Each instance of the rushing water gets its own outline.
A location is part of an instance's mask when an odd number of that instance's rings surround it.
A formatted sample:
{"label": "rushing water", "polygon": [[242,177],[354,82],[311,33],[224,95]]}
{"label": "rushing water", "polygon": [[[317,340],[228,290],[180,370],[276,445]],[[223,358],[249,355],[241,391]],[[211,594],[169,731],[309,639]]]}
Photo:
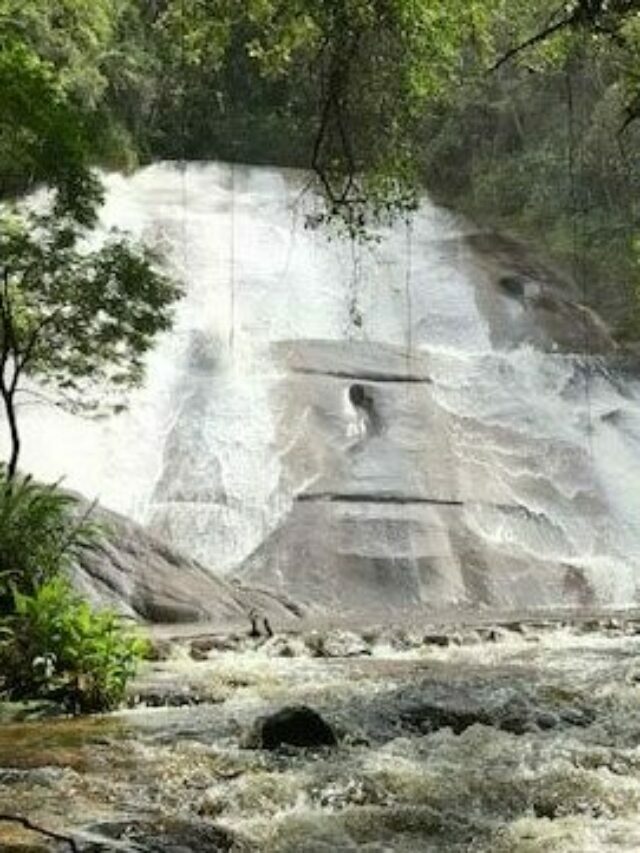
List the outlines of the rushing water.
{"label": "rushing water", "polygon": [[[282,638],[213,655],[196,664],[182,651],[144,673],[136,689],[149,702],[205,702],[192,706],[130,710],[103,719],[12,724],[0,728],[0,813],[28,815],[36,825],[74,835],[82,850],[168,853],[224,850],[269,853],[532,853],[632,853],[640,848],[640,718],[637,626],[618,627],[587,633],[580,627],[517,628],[481,642],[475,630],[450,631],[448,648],[422,643],[423,632],[397,631],[355,640],[360,656],[322,659],[312,657],[313,637]],[[337,749],[261,751],[243,748],[243,734],[257,716],[288,702],[305,702],[320,710],[341,736]],[[0,850],[34,849],[9,845],[42,843],[41,850],[61,850],[0,821]],[[332,642],[344,652],[355,639],[338,635]]]}
{"label": "rushing water", "polygon": [[[316,526],[324,543],[341,543],[309,570],[320,576],[337,564],[342,574],[372,577],[389,571],[416,580],[402,604],[428,600],[450,604],[634,604],[640,578],[640,387],[637,380],[608,367],[607,357],[576,354],[583,342],[580,312],[567,310],[560,294],[554,310],[531,275],[511,293],[501,292],[471,246],[477,229],[425,201],[412,224],[381,235],[381,241],[358,247],[304,227],[315,202],[304,190],[304,176],[271,169],[209,164],[158,164],[127,177],[109,175],[103,220],[165,247],[173,272],[185,280],[187,295],[178,307],[174,331],[160,340],[151,357],[145,387],[133,396],[128,414],[91,423],[30,402],[25,404],[25,466],[44,478],[64,475],[72,486],[149,525],[174,544],[218,570],[234,570],[250,559],[249,578],[286,579],[301,547],[295,530]],[[335,487],[348,496],[351,505],[306,511],[295,503],[298,494],[330,491]],[[349,386],[366,361],[365,386],[382,426],[350,403]],[[303,367],[293,374],[277,347],[290,345]],[[405,381],[416,363],[428,376],[428,386]],[[380,496],[400,497],[406,507],[380,506]],[[422,503],[459,502],[459,509],[441,510]],[[309,341],[324,341],[324,351],[304,350]],[[365,491],[360,506],[352,497]],[[317,600],[316,586],[305,597]],[[384,372],[400,372],[393,382]]]}

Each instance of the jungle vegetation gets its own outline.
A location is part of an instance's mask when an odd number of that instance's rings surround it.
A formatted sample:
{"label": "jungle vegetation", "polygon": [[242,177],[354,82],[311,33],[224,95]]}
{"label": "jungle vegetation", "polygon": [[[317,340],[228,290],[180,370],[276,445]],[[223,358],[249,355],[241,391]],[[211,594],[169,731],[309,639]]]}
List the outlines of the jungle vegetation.
{"label": "jungle vegetation", "polygon": [[71,206],[87,222],[95,208],[100,191],[88,166],[127,169],[154,159],[220,159],[311,168],[328,205],[322,219],[340,218],[352,233],[387,215],[411,212],[419,189],[425,185],[440,201],[534,242],[582,281],[588,302],[605,313],[621,337],[637,338],[636,288],[640,279],[639,221],[640,2],[634,0],[305,0],[0,0],[0,194],[8,195],[45,181],[56,188],[60,206]]}

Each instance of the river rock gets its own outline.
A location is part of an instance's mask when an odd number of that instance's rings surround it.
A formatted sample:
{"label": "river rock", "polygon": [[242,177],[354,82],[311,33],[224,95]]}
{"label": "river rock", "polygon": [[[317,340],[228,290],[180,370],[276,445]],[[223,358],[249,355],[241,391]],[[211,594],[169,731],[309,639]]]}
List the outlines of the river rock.
{"label": "river rock", "polygon": [[29,722],[38,721],[61,716],[66,713],[65,708],[57,702],[45,700],[33,700],[31,701],[0,701],[0,724],[20,722]]}
{"label": "river rock", "polygon": [[302,638],[294,636],[283,636],[270,637],[261,647],[264,652],[271,657],[291,658],[298,657],[310,657],[310,650]]}
{"label": "river rock", "polygon": [[422,638],[423,645],[444,647],[448,647],[450,644],[450,638],[447,634],[441,633],[429,633],[424,635],[423,640]]}
{"label": "river rock", "polygon": [[456,735],[460,735],[473,726],[478,725],[500,730],[516,736],[553,729],[586,728],[595,721],[594,709],[580,703],[567,703],[565,698],[540,697],[531,685],[500,679],[485,680],[477,677],[455,683],[434,677],[382,694],[351,700],[346,707],[335,711],[336,725],[348,732],[363,734],[371,741],[385,742],[396,738],[429,735],[442,729],[449,729]]}
{"label": "river rock", "polygon": [[449,727],[456,735],[477,724],[492,727],[519,736],[535,730],[548,730],[560,725],[586,727],[594,721],[594,715],[589,709],[565,708],[556,711],[539,705],[530,697],[518,694],[512,694],[502,701],[491,700],[487,690],[475,695],[451,692],[448,696],[444,693],[430,700],[424,701],[401,711],[400,717],[405,727],[427,733]]}
{"label": "river rock", "polygon": [[314,655],[318,657],[337,658],[357,657],[371,654],[371,649],[361,636],[351,631],[335,630],[324,634],[314,634],[307,638],[307,644],[312,650]]}
{"label": "river rock", "polygon": [[244,745],[248,748],[273,750],[285,745],[305,747],[337,746],[337,738],[331,726],[314,710],[306,706],[287,706],[272,714],[258,719],[246,737]]}
{"label": "river rock", "polygon": [[239,853],[245,849],[230,832],[208,823],[163,818],[153,822],[138,820],[115,822],[107,822],[90,827],[86,834],[93,839],[104,838],[112,842],[125,844],[127,849],[143,850],[147,853],[204,853],[229,853],[233,850]]}

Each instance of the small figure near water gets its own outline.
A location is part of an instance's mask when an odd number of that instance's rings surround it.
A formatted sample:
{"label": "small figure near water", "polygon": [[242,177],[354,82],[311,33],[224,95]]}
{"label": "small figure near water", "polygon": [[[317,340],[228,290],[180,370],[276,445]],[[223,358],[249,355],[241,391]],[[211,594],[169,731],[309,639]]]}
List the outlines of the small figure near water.
{"label": "small figure near water", "polygon": [[258,627],[258,613],[254,610],[250,610],[249,616],[251,623],[251,628],[249,632],[249,637],[254,638],[259,638],[261,635],[260,631]]}
{"label": "small figure near water", "polygon": [[257,639],[264,636],[270,638],[274,636],[274,632],[267,617],[265,615],[261,620],[263,629],[261,632],[259,625],[259,612],[253,608],[249,613],[249,618],[251,622],[251,627],[249,633],[249,638]]}

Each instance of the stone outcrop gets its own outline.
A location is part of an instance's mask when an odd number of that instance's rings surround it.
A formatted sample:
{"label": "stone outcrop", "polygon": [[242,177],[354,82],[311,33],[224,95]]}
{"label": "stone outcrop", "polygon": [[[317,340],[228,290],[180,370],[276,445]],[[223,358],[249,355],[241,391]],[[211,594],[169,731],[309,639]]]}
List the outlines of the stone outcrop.
{"label": "stone outcrop", "polygon": [[229,831],[205,821],[189,821],[177,818],[154,821],[134,820],[119,822],[104,822],[90,826],[84,834],[90,839],[85,849],[90,849],[91,842],[95,841],[102,848],[102,841],[112,849],[144,850],[148,853],[192,853],[197,850],[212,853],[242,853],[247,850],[244,844]]}
{"label": "stone outcrop", "polygon": [[586,351],[591,354],[612,355],[617,351],[617,346],[607,325],[597,314],[582,303],[583,296],[577,284],[557,269],[542,261],[524,244],[500,234],[492,232],[480,232],[465,238],[473,253],[475,268],[484,274],[484,286],[477,289],[478,305],[489,320],[490,335],[494,346],[510,348],[523,344],[550,352],[578,353]]}
{"label": "stone outcrop", "polygon": [[438,677],[420,679],[380,695],[354,700],[336,713],[336,723],[353,737],[365,736],[369,741],[383,742],[402,736],[427,735],[442,729],[450,729],[454,735],[460,735],[473,726],[485,726],[517,736],[554,729],[586,729],[596,721],[596,713],[593,707],[577,700],[571,693],[553,692],[543,696],[524,680],[495,674],[493,679],[486,679],[482,676],[445,679]]}
{"label": "stone outcrop", "polygon": [[[285,370],[272,396],[272,408],[280,414],[276,445],[280,453],[282,492],[292,494],[291,504],[281,521],[235,573],[245,584],[261,586],[295,598],[311,611],[384,617],[406,610],[428,607],[456,610],[481,606],[507,610],[538,606],[549,607],[561,600],[580,608],[590,601],[590,583],[580,568],[561,563],[536,545],[540,538],[551,542],[558,537],[554,520],[528,511],[525,501],[568,503],[556,484],[540,475],[540,453],[545,452],[548,465],[580,471],[585,465],[584,447],[565,444],[557,455],[546,443],[523,439],[522,431],[482,422],[479,413],[463,417],[449,410],[431,374],[438,365],[427,355],[378,344],[310,341],[280,343],[273,354]],[[566,511],[593,516],[606,511],[591,491],[585,472],[586,489],[572,499]],[[486,530],[515,531],[502,536],[485,536]]]}
{"label": "stone outcrop", "polygon": [[85,549],[73,570],[72,577],[76,588],[96,604],[112,607],[132,618],[157,623],[209,621],[219,624],[241,623],[249,626],[251,612],[269,615],[274,625],[293,619],[301,612],[285,597],[249,588],[220,578],[195,561],[176,552],[137,524],[115,513],[96,506],[92,514],[105,530],[105,536],[97,543]]}

